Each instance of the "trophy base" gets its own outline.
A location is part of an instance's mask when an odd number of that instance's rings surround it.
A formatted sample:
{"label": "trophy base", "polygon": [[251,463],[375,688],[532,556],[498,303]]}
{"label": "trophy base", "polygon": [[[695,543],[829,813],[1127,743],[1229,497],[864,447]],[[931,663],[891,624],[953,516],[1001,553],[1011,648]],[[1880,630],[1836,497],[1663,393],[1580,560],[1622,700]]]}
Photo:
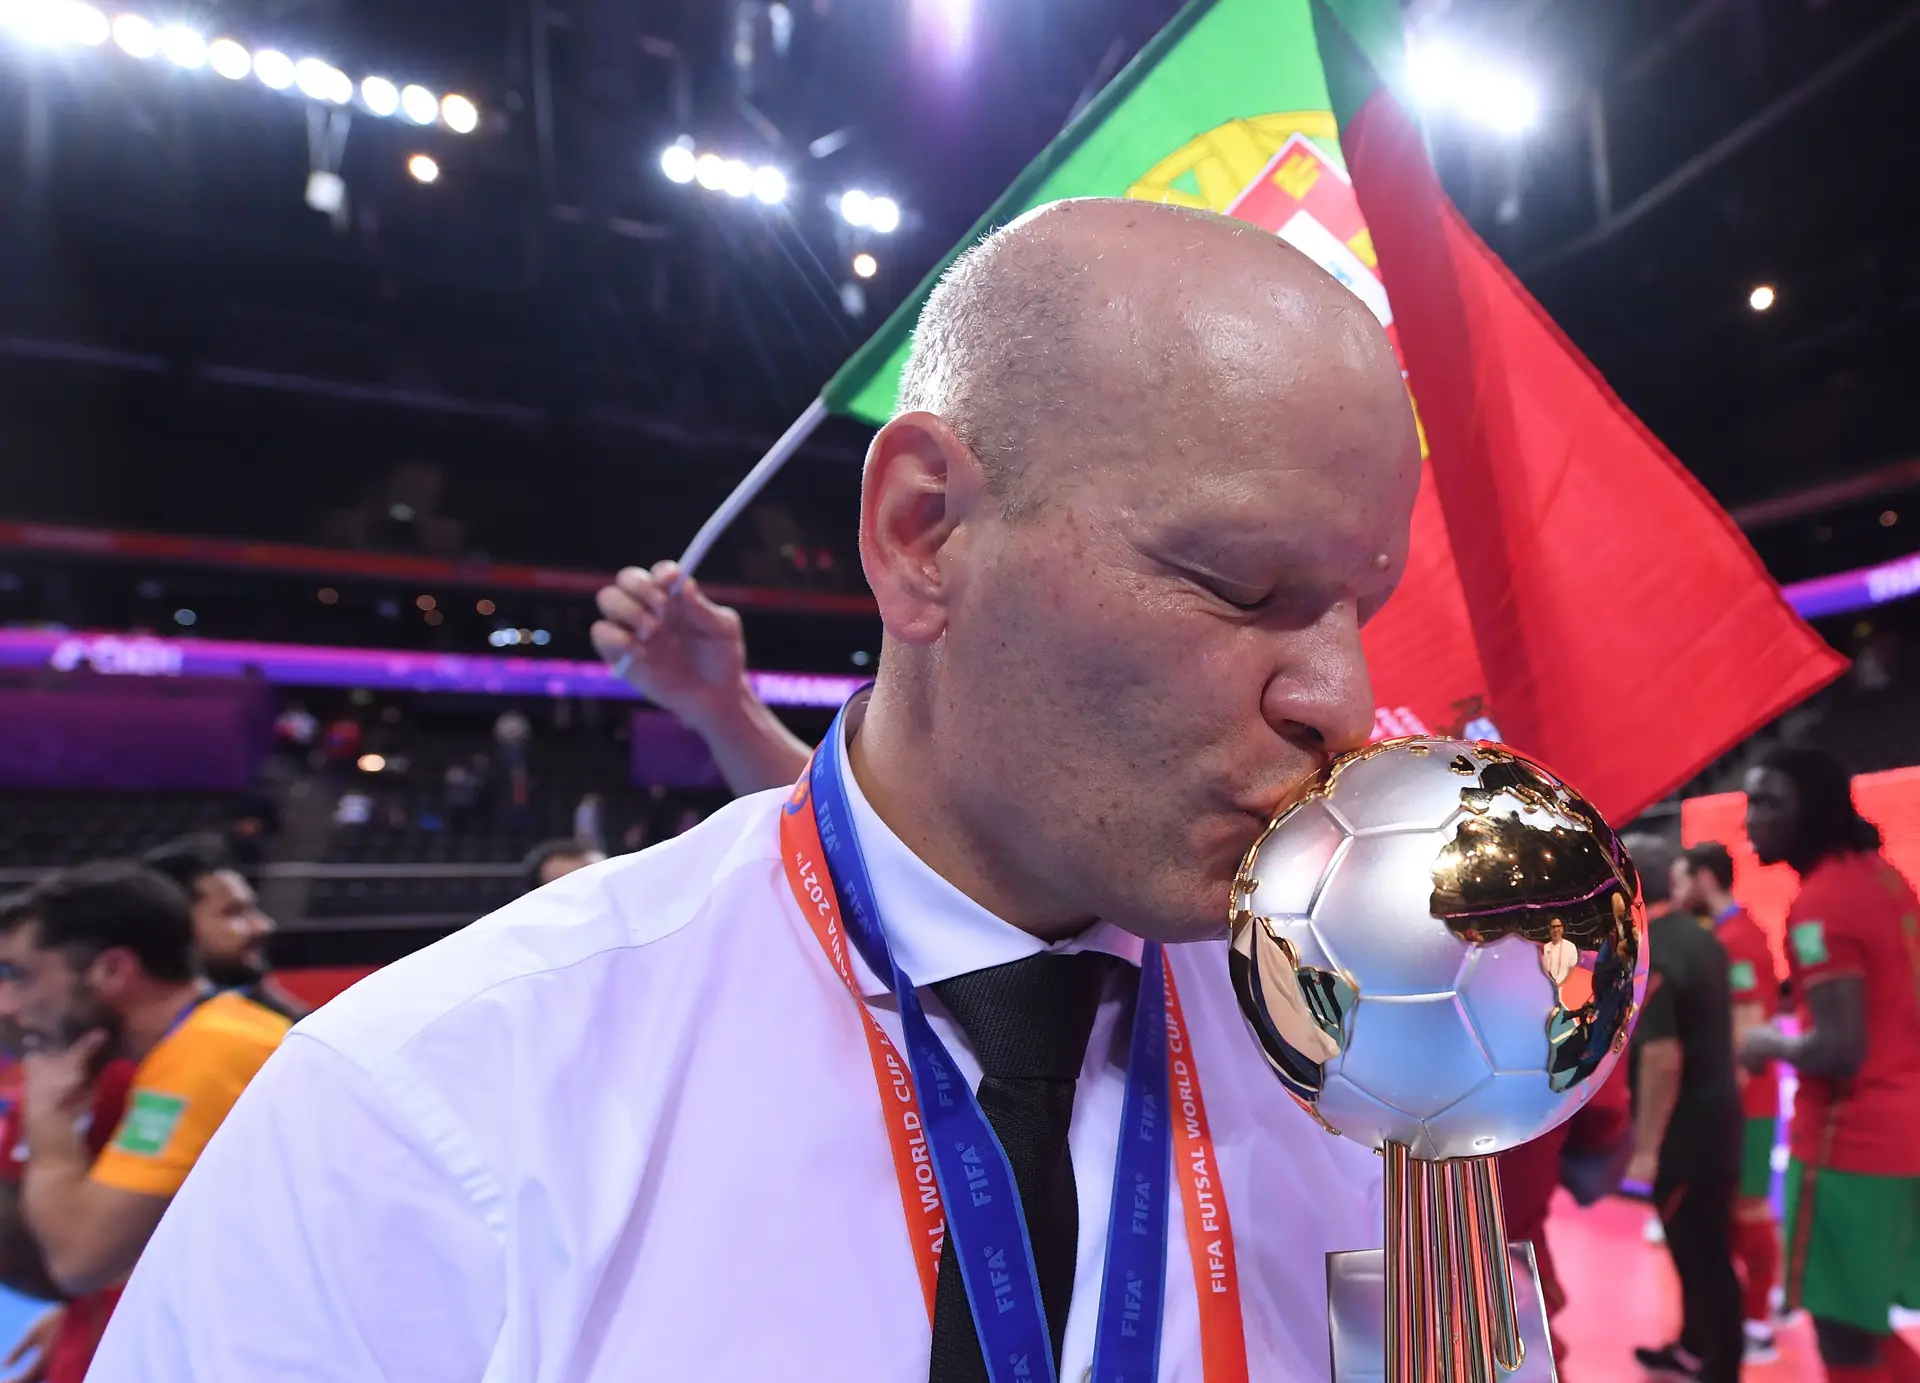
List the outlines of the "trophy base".
{"label": "trophy base", "polygon": [[[1384,1251],[1375,1249],[1330,1253],[1327,1257],[1333,1383],[1385,1383],[1385,1291]],[[1521,1242],[1509,1246],[1515,1307],[1525,1356],[1520,1370],[1504,1376],[1513,1383],[1558,1383],[1548,1335],[1548,1326],[1531,1243]]]}

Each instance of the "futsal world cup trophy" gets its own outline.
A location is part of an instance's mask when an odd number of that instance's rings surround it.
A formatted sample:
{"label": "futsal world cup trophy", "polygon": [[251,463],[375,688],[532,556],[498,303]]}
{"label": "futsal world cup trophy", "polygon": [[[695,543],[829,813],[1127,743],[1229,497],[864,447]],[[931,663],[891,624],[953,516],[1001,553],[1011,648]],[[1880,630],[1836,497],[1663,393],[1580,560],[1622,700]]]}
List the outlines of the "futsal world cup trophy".
{"label": "futsal world cup trophy", "polygon": [[1624,1047],[1645,988],[1648,957],[1638,875],[1616,835],[1591,805],[1537,764],[1497,744],[1418,738],[1386,741],[1342,757],[1272,823],[1248,854],[1235,884],[1230,970],[1241,1009],[1280,1080],[1325,1129],[1380,1151],[1385,1161],[1385,1248],[1328,1254],[1331,1345],[1335,1383],[1549,1383],[1556,1378],[1532,1245],[1507,1242],[1495,1154],[1540,1136],[1572,1115],[1605,1078]]}

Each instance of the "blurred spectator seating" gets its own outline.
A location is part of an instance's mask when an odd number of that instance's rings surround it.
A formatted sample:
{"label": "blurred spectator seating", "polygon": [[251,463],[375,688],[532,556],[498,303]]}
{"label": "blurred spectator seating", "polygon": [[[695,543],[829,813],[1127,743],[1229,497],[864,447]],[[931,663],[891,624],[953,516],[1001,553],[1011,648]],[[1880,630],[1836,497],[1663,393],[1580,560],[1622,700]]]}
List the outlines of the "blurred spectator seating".
{"label": "blurred spectator seating", "polygon": [[140,792],[11,790],[0,793],[0,868],[58,867],[97,858],[130,856],[182,835],[203,831],[221,832],[242,813],[243,794]]}

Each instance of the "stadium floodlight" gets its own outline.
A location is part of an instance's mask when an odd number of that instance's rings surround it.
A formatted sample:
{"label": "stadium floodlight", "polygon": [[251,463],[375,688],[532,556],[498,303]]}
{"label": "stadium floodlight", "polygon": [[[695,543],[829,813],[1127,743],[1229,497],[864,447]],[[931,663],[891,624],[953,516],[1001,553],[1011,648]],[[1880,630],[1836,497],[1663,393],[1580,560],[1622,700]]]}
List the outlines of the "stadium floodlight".
{"label": "stadium floodlight", "polygon": [[752,193],[754,185],[754,173],[752,168],[740,159],[730,159],[725,161],[722,187],[727,194],[736,198],[744,198]]}
{"label": "stadium floodlight", "polygon": [[253,67],[252,57],[242,45],[232,39],[223,37],[216,39],[208,45],[207,56],[209,66],[219,75],[229,80],[240,80],[249,75]]}
{"label": "stadium floodlight", "polygon": [[852,261],[852,270],[860,278],[871,278],[876,274],[878,265],[874,255],[864,252],[855,255]]}
{"label": "stadium floodlight", "polygon": [[458,134],[472,133],[478,127],[479,115],[476,105],[468,98],[458,93],[449,93],[440,101],[440,116],[449,129]]}
{"label": "stadium floodlight", "polygon": [[142,60],[151,58],[159,52],[159,37],[154,25],[144,17],[136,14],[122,14],[113,21],[111,28],[114,41],[129,56]]}
{"label": "stadium floodlight", "polygon": [[334,77],[337,69],[320,59],[310,57],[299,60],[294,66],[294,76],[295,84],[302,94],[316,101],[322,101],[330,99],[335,89]]}
{"label": "stadium floodlight", "polygon": [[282,91],[289,89],[295,82],[295,64],[286,54],[269,48],[254,55],[253,68],[255,74],[262,84],[273,90]]}
{"label": "stadium floodlight", "polygon": [[780,169],[770,166],[761,166],[753,172],[752,191],[754,196],[767,205],[778,204],[785,199],[788,189],[786,176]]}
{"label": "stadium floodlight", "polygon": [[360,84],[361,103],[375,116],[388,117],[396,113],[400,105],[400,95],[398,87],[390,80],[381,76],[367,76]]}
{"label": "stadium floodlight", "polygon": [[712,191],[720,190],[726,181],[727,167],[726,161],[711,153],[698,155],[695,165],[695,179],[702,188]]}
{"label": "stadium floodlight", "polygon": [[672,182],[683,185],[692,182],[696,175],[697,158],[692,149],[684,144],[676,143],[663,150],[660,157],[660,164],[663,174]]}
{"label": "stadium floodlight", "polygon": [[1776,290],[1772,285],[1762,284],[1753,288],[1748,299],[1750,308],[1755,312],[1764,312],[1770,310],[1777,300]]}
{"label": "stadium floodlight", "polygon": [[848,224],[858,227],[870,225],[873,199],[865,191],[853,189],[844,192],[839,200],[839,213]]}
{"label": "stadium floodlight", "polygon": [[440,168],[436,160],[424,153],[416,153],[409,158],[407,165],[408,172],[418,182],[431,185],[440,178]]}
{"label": "stadium floodlight", "polygon": [[439,103],[433,93],[418,85],[408,85],[400,92],[400,109],[407,119],[416,124],[424,126],[433,124],[438,115]]}
{"label": "stadium floodlight", "polygon": [[1489,71],[1480,73],[1471,87],[1461,96],[1460,109],[1469,119],[1497,133],[1511,137],[1523,134],[1533,127],[1538,118],[1540,105],[1538,94],[1529,83],[1510,73]]}
{"label": "stadium floodlight", "polygon": [[105,43],[110,36],[111,26],[105,15],[91,4],[81,3],[66,3],[61,9],[61,28],[63,35],[72,41],[88,46],[96,47]]}
{"label": "stadium floodlight", "polygon": [[1491,63],[1474,60],[1444,40],[1430,39],[1409,44],[1406,63],[1406,83],[1417,105],[1428,114],[1450,113],[1510,138],[1527,132],[1538,120],[1541,104],[1538,89],[1521,75]]}
{"label": "stadium floodlight", "polygon": [[161,52],[170,62],[183,69],[192,70],[204,67],[207,57],[207,45],[203,36],[184,25],[170,25],[159,32],[158,39]]}
{"label": "stadium floodlight", "polygon": [[887,234],[897,229],[900,221],[900,210],[897,203],[889,197],[872,197],[869,208],[868,224],[876,233]]}

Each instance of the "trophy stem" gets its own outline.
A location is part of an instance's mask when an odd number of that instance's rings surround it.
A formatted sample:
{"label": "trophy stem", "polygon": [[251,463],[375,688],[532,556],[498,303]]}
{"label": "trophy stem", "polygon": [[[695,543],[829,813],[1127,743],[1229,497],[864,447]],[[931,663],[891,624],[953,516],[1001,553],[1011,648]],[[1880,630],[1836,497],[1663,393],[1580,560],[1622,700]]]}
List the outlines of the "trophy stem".
{"label": "trophy stem", "polygon": [[1386,1307],[1385,1362],[1386,1383],[1424,1383],[1420,1362],[1427,1335],[1418,1305],[1420,1297],[1420,1248],[1419,1201],[1413,1186],[1421,1164],[1414,1163],[1407,1145],[1389,1141],[1384,1145],[1386,1217],[1385,1224]]}
{"label": "trophy stem", "polygon": [[1389,1141],[1384,1145],[1386,1206],[1384,1371],[1386,1383],[1497,1383],[1500,1374],[1519,1370],[1523,1357],[1496,1164],[1490,1156],[1432,1162],[1414,1158],[1405,1145]]}
{"label": "trophy stem", "polygon": [[1518,1322],[1497,1160],[1491,1156],[1468,1159],[1480,1239],[1485,1246],[1483,1261],[1490,1267],[1491,1310],[1495,1359],[1505,1371],[1517,1371],[1525,1360]]}

